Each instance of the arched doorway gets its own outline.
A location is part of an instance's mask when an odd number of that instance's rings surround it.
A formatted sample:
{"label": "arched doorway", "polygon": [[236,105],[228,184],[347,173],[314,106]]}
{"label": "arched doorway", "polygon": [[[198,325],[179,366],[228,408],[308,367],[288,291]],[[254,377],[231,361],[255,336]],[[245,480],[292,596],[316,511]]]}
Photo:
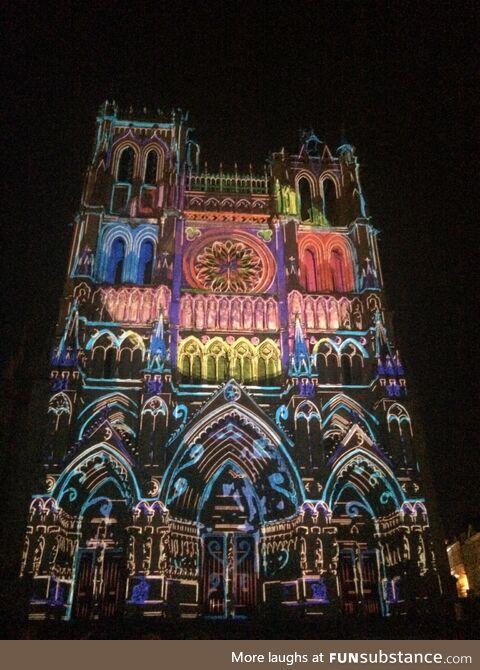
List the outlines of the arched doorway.
{"label": "arched doorway", "polygon": [[74,586],[71,615],[73,619],[97,619],[114,618],[122,615],[124,599],[126,576],[126,548],[127,544],[125,530],[127,524],[125,500],[119,497],[120,493],[114,484],[110,483],[103,488],[101,495],[95,496],[86,504],[81,525],[81,538],[75,559],[74,578]]}
{"label": "arched doorway", "polygon": [[260,507],[261,503],[246,472],[233,462],[227,461],[214,476],[214,481],[202,506],[200,520],[206,530],[203,538],[204,554],[202,576],[202,589],[204,613],[211,616],[237,616],[247,615],[254,610],[257,603],[257,585],[259,570],[257,550],[261,512]]}
{"label": "arched doorway", "polygon": [[[300,479],[279,437],[267,425],[264,417],[257,417],[251,410],[233,403],[216,408],[186,433],[167,469],[160,496],[165,500],[172,519],[189,520],[199,528],[202,547],[200,566],[200,610],[205,616],[224,617],[247,616],[258,606],[265,567],[259,556],[262,527],[268,522],[290,518],[294,515],[303,496]],[[240,389],[230,384],[225,391],[240,396]]]}
{"label": "arched doorway", "polygon": [[122,614],[125,599],[126,567],[128,544],[127,527],[131,525],[131,511],[133,503],[138,497],[138,487],[131,469],[131,465],[124,454],[109,444],[100,444],[92,447],[85,453],[73,461],[57,482],[55,490],[64,521],[67,542],[72,544],[72,562],[68,565],[59,564],[59,568],[71,573],[72,584],[68,600],[67,618],[87,620],[116,618]]}
{"label": "arched doorway", "polygon": [[379,538],[379,519],[392,518],[399,509],[403,498],[400,487],[386,465],[376,457],[361,450],[352,449],[340,456],[326,485],[326,495],[332,510],[332,521],[338,528],[336,539],[338,555],[338,589],[341,607],[344,614],[365,615],[375,615],[386,614],[387,608],[383,586],[388,574]]}

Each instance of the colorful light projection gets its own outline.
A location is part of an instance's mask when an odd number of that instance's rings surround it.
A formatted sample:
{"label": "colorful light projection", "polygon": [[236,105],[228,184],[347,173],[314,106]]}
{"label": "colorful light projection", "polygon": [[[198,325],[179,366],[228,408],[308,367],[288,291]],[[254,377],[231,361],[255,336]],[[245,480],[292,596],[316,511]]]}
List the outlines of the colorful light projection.
{"label": "colorful light projection", "polygon": [[236,230],[226,235],[220,235],[213,233],[205,233],[187,249],[183,264],[185,276],[190,286],[218,293],[261,293],[269,288],[275,275],[275,262],[272,254],[267,247],[251,234],[243,231]]}
{"label": "colorful light projection", "polygon": [[82,201],[85,206],[75,222],[70,269],[53,349],[45,453],[46,483],[32,500],[21,568],[32,584],[31,619],[91,619],[130,616],[163,618],[246,617],[260,611],[268,615],[405,614],[413,600],[420,606],[434,599],[438,586],[403,364],[389,337],[392,322],[384,306],[375,229],[366,216],[354,148],[344,143],[335,156],[313,133],[305,133],[298,154],[274,153],[264,174],[198,171],[199,146],[194,142],[186,113],[135,116],[107,102],[99,113],[97,142]]}

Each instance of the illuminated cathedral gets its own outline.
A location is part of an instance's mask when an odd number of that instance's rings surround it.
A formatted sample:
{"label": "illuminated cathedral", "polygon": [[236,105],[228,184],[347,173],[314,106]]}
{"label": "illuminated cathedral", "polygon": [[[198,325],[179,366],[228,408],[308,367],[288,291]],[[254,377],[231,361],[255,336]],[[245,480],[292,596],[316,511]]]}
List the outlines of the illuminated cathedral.
{"label": "illuminated cathedral", "polygon": [[404,368],[393,338],[391,319],[385,303],[376,229],[366,209],[354,147],[344,141],[334,152],[311,131],[303,134],[296,153],[273,152],[261,171],[220,168],[212,173],[203,163],[186,112],[134,113],[107,101],[98,112],[93,151],[74,228],[67,274],[51,357],[50,393],[45,400],[44,481],[32,500],[22,559],[22,575],[31,588],[30,619],[94,620],[112,617],[234,618],[300,613],[304,616],[405,614],[412,601],[425,601],[439,589],[423,488],[418,467],[418,441],[412,420]]}

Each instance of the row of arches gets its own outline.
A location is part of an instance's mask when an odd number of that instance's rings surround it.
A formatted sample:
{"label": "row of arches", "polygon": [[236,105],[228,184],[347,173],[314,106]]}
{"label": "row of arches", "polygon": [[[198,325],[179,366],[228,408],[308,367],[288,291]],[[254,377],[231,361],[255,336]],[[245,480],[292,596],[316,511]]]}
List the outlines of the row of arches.
{"label": "row of arches", "polygon": [[167,286],[162,285],[158,287],[141,289],[135,288],[124,288],[120,289],[110,288],[102,288],[93,295],[92,302],[99,294],[102,306],[99,320],[108,321],[149,324],[157,320],[161,312],[165,315],[169,314],[171,291]]}
{"label": "row of arches", "polygon": [[118,337],[108,330],[102,330],[92,337],[86,347],[86,351],[91,351],[89,367],[89,373],[91,377],[109,379],[113,378],[128,379],[138,379],[146,358],[146,348],[142,337],[133,331],[127,331]]}
{"label": "row of arches", "polygon": [[333,342],[329,340],[322,340],[315,345],[313,354],[314,367],[319,377],[320,383],[350,385],[361,384],[363,380],[364,360],[365,354],[368,358],[366,351],[361,349],[359,345],[351,341],[346,341],[339,347]]}
{"label": "row of arches", "polygon": [[292,291],[288,297],[290,322],[294,323],[296,316],[300,316],[301,323],[309,330],[336,330],[340,328],[344,329],[361,330],[363,326],[363,311],[361,301],[357,298],[350,300],[345,297],[338,299],[333,297],[315,296],[305,296],[297,291]]}
{"label": "row of arches", "polygon": [[215,337],[204,344],[194,336],[182,340],[178,349],[178,369],[184,382],[198,383],[205,381],[211,383],[217,383],[233,378],[242,383],[248,383],[273,380],[281,374],[281,360],[279,348],[271,339],[267,339],[256,346],[245,338],[239,338],[230,345],[221,338]]}
{"label": "row of arches", "polygon": [[276,301],[272,299],[256,298],[238,298],[210,296],[191,296],[187,294],[181,297],[181,324],[183,328],[201,330],[205,328],[209,329],[258,331],[271,330],[278,331],[278,315]]}
{"label": "row of arches", "polygon": [[223,199],[211,197],[205,198],[201,198],[197,196],[192,196],[187,199],[186,208],[212,210],[224,212],[229,211],[238,211],[236,212],[253,211],[262,212],[267,209],[268,201],[257,197],[257,198],[250,200],[241,197],[238,201],[228,197]]}
{"label": "row of arches", "polygon": [[187,186],[188,190],[197,191],[206,191],[213,192],[217,191],[224,192],[237,192],[242,193],[247,192],[268,194],[268,178],[266,177],[227,174],[223,175],[219,174],[190,174],[187,178]]}
{"label": "row of arches", "polygon": [[[355,401],[347,396],[339,394],[327,402],[321,410],[313,400],[304,399],[296,406],[293,417],[296,430],[300,421],[305,421],[308,426],[317,423],[320,428],[326,431],[343,431],[354,420],[360,423],[373,440],[375,434],[374,429],[375,419]],[[104,396],[83,410],[81,415],[87,414],[89,424],[107,408],[111,414],[120,412],[122,423],[127,415],[137,416],[136,404],[124,394],[115,393]],[[390,402],[382,412],[389,433],[395,433],[401,436],[413,436],[411,419],[407,410],[400,402]],[[62,424],[70,425],[73,409],[71,393],[61,391],[52,395],[47,412],[51,416],[53,432],[58,431]],[[168,425],[168,407],[159,395],[153,395],[146,400],[140,412],[140,431],[151,418],[153,431],[156,427],[160,416]],[[88,423],[84,423],[80,431],[80,437],[84,434]],[[237,345],[242,355],[241,341]]]}
{"label": "row of arches", "polygon": [[[169,466],[162,489],[166,501],[174,490],[177,475],[188,467],[195,466],[200,469],[208,482],[222,465],[220,454],[214,451],[215,461],[204,458],[210,446],[221,444],[221,448],[228,450],[232,441],[226,438],[225,431],[230,432],[237,440],[238,457],[234,461],[254,477],[259,474],[279,438],[269,430],[265,433],[265,424],[257,420],[248,410],[237,405],[233,405],[214,410],[212,416],[206,415],[199,424],[193,428],[186,441],[182,441]],[[108,464],[126,484],[130,469],[125,456],[115,446],[97,445],[97,448],[89,447],[84,454],[74,458],[67,470],[53,483],[59,504],[64,500],[71,502],[77,499],[69,495],[73,476],[82,475],[77,482],[83,485],[90,482],[85,463],[91,466],[92,492],[98,485],[98,476],[93,476],[99,469],[98,464]],[[375,420],[354,401],[344,396],[336,396],[323,407],[324,431],[344,421],[354,421],[370,433],[370,426]],[[334,499],[334,490],[339,482],[336,476],[349,471],[353,460],[358,463],[368,457],[378,469],[382,462],[379,456],[353,446],[351,455],[342,453],[329,476],[324,499],[331,510]],[[158,396],[146,400],[141,412],[141,421],[146,421],[146,415],[168,417],[168,409],[162,398]],[[309,416],[311,421],[321,422],[319,409],[310,401],[303,401],[295,411],[297,422]],[[113,398],[105,396],[103,403],[113,411],[117,406],[127,412],[132,403],[127,397]],[[139,497],[139,490],[135,478],[123,489],[132,503]],[[409,418],[407,409],[396,403],[392,408],[394,412]],[[93,419],[103,407],[89,407],[84,410]],[[397,499],[404,499],[398,483],[394,488]],[[301,488],[297,473],[294,469],[291,473],[293,478]],[[375,482],[364,480],[369,487],[375,487]],[[271,483],[274,489],[278,479],[272,478]],[[362,479],[363,474],[359,469],[356,474]],[[249,459],[244,457],[248,449]],[[294,463],[288,460],[292,468]],[[202,435],[201,443],[197,440]],[[384,465],[385,472],[389,469]]]}
{"label": "row of arches", "polygon": [[300,284],[310,293],[328,291],[340,293],[353,291],[355,287],[355,278],[353,256],[353,250],[346,236],[331,234],[299,234]]}

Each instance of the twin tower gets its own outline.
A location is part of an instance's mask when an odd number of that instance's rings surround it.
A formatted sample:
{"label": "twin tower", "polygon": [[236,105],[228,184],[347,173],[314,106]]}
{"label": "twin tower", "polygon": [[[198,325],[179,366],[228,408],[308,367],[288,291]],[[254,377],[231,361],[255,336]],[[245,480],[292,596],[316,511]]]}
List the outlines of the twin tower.
{"label": "twin tower", "polygon": [[44,487],[33,495],[22,561],[22,575],[32,583],[30,618],[95,619],[113,617],[244,617],[271,612],[314,614],[404,614],[414,601],[418,607],[439,590],[403,365],[395,346],[384,300],[376,230],[366,212],[355,149],[345,142],[334,153],[311,132],[304,135],[298,153],[273,152],[263,173],[202,169],[187,115],[124,111],[108,101],[99,111],[94,146],[77,217],[51,361],[51,389],[45,401]]}

